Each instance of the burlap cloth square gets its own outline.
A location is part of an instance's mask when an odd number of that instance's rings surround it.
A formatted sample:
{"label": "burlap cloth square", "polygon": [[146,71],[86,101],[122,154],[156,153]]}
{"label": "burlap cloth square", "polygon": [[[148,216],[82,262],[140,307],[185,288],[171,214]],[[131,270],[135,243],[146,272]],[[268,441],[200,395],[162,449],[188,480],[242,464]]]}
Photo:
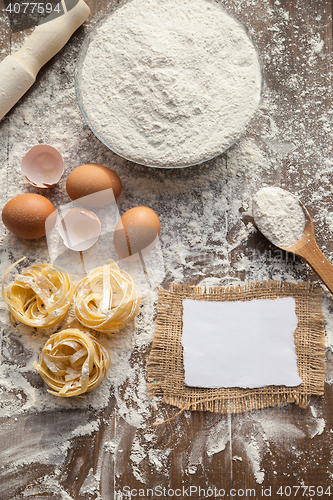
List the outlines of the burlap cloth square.
{"label": "burlap cloth square", "polygon": [[[304,409],[308,404],[312,395],[324,395],[325,361],[325,336],[322,309],[322,296],[320,288],[315,288],[309,283],[296,284],[276,281],[268,281],[261,283],[251,283],[235,287],[215,287],[209,288],[171,283],[169,291],[159,288],[159,293],[156,328],[148,362],[148,391],[150,395],[162,395],[165,403],[176,406],[182,410],[190,409],[224,413],[237,413],[274,406],[285,403],[295,403]],[[182,330],[183,298],[211,301],[248,301],[254,299],[274,299],[279,297],[295,297],[298,324],[295,334],[295,343],[298,371],[303,382],[299,387],[271,386],[256,389],[224,388],[213,389],[189,387],[184,384],[183,350],[181,342]]]}

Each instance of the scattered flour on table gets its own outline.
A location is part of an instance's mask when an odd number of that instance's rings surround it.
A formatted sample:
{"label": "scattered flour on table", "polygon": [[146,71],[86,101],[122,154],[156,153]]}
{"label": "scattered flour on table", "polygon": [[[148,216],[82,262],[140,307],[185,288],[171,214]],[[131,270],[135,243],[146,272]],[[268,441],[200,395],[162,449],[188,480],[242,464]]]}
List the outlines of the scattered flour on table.
{"label": "scattered flour on table", "polygon": [[278,187],[266,187],[259,190],[253,198],[253,215],[255,223],[259,229],[268,240],[279,247],[288,247],[296,243],[302,237],[305,225],[305,216],[302,207],[296,197],[292,194]]}
{"label": "scattered flour on table", "polygon": [[313,438],[317,435],[319,435],[323,434],[325,427],[325,422],[324,418],[318,418],[318,411],[314,406],[310,406],[310,409],[313,416],[315,420],[317,425],[314,431],[312,432],[311,437],[312,438]]}
{"label": "scattered flour on table", "polygon": [[242,25],[218,3],[210,0],[145,0],[131,0],[117,9],[98,26],[90,36],[90,42],[82,63],[81,88],[83,108],[89,121],[99,136],[117,152],[125,157],[147,165],[174,167],[195,164],[211,158],[222,152],[244,132],[258,106],[261,88],[261,69],[258,55],[251,39]]}
{"label": "scattered flour on table", "polygon": [[250,442],[247,444],[245,449],[248,457],[252,465],[254,475],[258,484],[262,484],[264,480],[265,476],[264,471],[260,467],[261,460],[261,456],[260,449],[256,440],[254,436],[251,436]]}

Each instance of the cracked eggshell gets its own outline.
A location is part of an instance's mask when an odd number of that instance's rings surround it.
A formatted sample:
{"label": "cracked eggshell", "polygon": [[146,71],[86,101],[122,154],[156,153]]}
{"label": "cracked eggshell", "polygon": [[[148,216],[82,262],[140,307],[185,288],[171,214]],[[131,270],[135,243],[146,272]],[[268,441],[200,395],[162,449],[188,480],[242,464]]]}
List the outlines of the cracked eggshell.
{"label": "cracked eggshell", "polygon": [[36,187],[43,188],[49,188],[59,182],[64,172],[64,161],[61,155],[54,147],[47,145],[36,145],[31,148],[22,159],[21,168],[23,174],[29,183]]}
{"label": "cracked eggshell", "polygon": [[92,212],[84,209],[76,208],[68,210],[64,216],[60,221],[58,227],[58,231],[66,247],[75,251],[83,251],[88,249],[96,243],[101,233],[101,224],[97,216]]}

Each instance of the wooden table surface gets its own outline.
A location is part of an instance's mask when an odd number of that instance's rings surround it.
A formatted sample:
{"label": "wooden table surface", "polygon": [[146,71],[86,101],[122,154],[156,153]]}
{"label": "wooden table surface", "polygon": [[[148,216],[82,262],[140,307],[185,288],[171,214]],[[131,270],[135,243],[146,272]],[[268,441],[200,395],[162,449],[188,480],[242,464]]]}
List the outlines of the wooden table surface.
{"label": "wooden table surface", "polygon": [[[132,498],[272,498],[276,499],[297,498],[329,499],[333,492],[333,391],[333,354],[329,348],[326,353],[327,371],[324,397],[313,397],[306,410],[290,405],[233,415],[224,415],[187,411],[162,425],[154,426],[157,417],[167,420],[179,411],[158,401],[156,408],[142,409],[141,401],[147,400],[135,386],[142,383],[131,376],[116,393],[111,388],[108,406],[104,408],[58,406],[44,410],[16,411],[15,387],[9,390],[4,370],[12,364],[13,370],[20,369],[21,347],[6,350],[11,327],[6,322],[3,326],[0,377],[0,498],[4,500],[34,498],[89,500],[129,498],[128,491],[132,489]],[[216,162],[188,169],[155,171],[125,162],[117,171],[120,176],[124,173],[130,187],[120,203],[120,212],[145,201],[145,182],[152,182],[156,190],[152,206],[161,216],[162,225],[161,246],[166,268],[164,287],[174,278],[177,265],[184,281],[198,282],[204,278],[218,277],[222,284],[268,278],[318,281],[317,277],[303,261],[279,253],[264,237],[243,224],[252,224],[243,205],[235,212],[231,203],[256,190],[246,164],[260,168],[264,157],[266,163],[262,170],[262,183],[277,185],[297,193],[313,215],[319,245],[333,262],[332,181],[333,170],[332,137],[332,0],[226,0],[225,4],[243,20],[254,35],[262,55],[265,73],[265,91],[261,109],[240,144],[250,143],[253,147],[247,158],[246,149],[236,145]],[[109,159],[107,149],[92,136],[78,113],[74,95],[74,66],[79,47],[89,27],[113,5],[112,0],[88,0],[92,16],[74,35],[62,51],[41,70],[34,88],[30,90],[0,124],[0,175],[3,192],[2,204],[13,195],[23,191],[19,170],[20,154],[39,141],[54,140],[69,157],[72,150],[82,162],[98,163]],[[189,223],[187,211],[180,205],[193,197],[199,198],[193,216],[204,225],[207,214],[200,200],[203,190],[209,206],[209,192],[214,193],[214,176],[206,180],[205,167],[216,173],[221,169],[226,173],[226,181],[216,181],[226,191],[227,213],[222,205],[214,214],[226,229],[226,248],[209,243],[209,249],[192,247],[185,240]],[[9,26],[4,5],[0,4],[0,49],[2,58],[19,47],[30,31],[13,33]],[[2,227],[2,261],[6,263],[20,257],[23,250],[32,256],[37,245],[15,243]],[[68,94],[64,137],[53,133],[60,111],[56,109],[58,89]],[[134,349],[130,363],[133,367],[141,358],[139,377],[145,379],[149,346]],[[175,263],[171,261],[172,245],[183,241],[187,251],[185,260],[175,253]],[[177,195],[177,206],[167,191],[168,182],[182,186],[183,192]],[[126,401],[129,406],[125,412],[118,402],[124,402],[127,388],[134,391],[136,398]],[[333,311],[332,297],[324,288],[325,311]],[[131,406],[140,413],[141,420],[138,424],[130,418]],[[240,244],[239,235],[243,227],[247,227],[246,237]],[[71,118],[75,123],[73,137],[68,133]],[[228,175],[238,177],[238,183],[228,182]],[[330,331],[329,314],[326,314],[326,330]],[[60,188],[51,195],[61,197]],[[254,265],[243,266],[244,258]],[[45,386],[37,384],[38,390],[45,391]],[[216,266],[217,255],[222,264]]]}

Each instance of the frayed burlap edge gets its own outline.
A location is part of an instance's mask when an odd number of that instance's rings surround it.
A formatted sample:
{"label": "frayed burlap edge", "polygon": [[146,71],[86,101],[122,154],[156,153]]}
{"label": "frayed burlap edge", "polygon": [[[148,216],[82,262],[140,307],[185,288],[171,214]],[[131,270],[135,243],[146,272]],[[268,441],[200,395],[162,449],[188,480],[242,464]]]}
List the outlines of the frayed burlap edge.
{"label": "frayed burlap edge", "polygon": [[[294,403],[304,408],[308,405],[311,395],[324,395],[325,363],[325,336],[322,309],[322,294],[320,288],[315,288],[309,283],[298,284],[275,281],[267,281],[262,283],[253,283],[232,287],[200,287],[171,283],[169,291],[159,288],[159,295],[156,328],[148,362],[148,391],[150,396],[157,395],[162,396],[164,402],[184,410],[200,410],[223,413],[236,413],[265,408],[287,403]],[[184,385],[183,353],[181,344],[183,303],[184,298],[212,301],[246,301],[256,299],[274,299],[279,297],[295,297],[298,324],[295,334],[295,343],[298,371],[303,383],[297,387],[273,386],[255,389],[227,388],[214,389],[189,387]]]}

